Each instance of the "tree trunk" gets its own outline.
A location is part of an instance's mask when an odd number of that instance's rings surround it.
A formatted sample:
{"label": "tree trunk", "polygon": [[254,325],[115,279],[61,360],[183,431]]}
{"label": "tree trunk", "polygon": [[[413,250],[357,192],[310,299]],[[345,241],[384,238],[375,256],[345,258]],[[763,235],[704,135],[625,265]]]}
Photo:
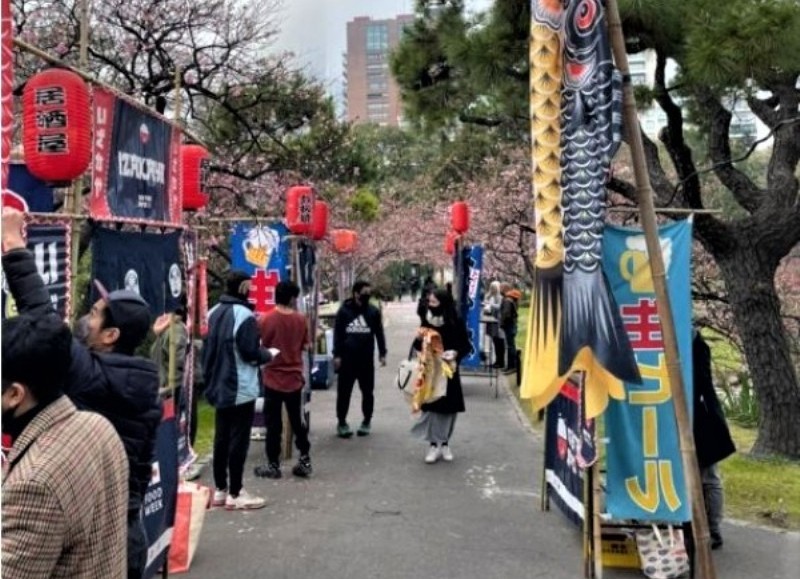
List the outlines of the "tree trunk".
{"label": "tree trunk", "polygon": [[741,244],[718,262],[726,283],[731,306],[744,347],[746,357],[759,406],[759,430],[753,453],[760,455],[777,454],[800,460],[800,385],[791,359],[787,334],[780,315],[780,304],[774,282],[776,267],[755,248]]}

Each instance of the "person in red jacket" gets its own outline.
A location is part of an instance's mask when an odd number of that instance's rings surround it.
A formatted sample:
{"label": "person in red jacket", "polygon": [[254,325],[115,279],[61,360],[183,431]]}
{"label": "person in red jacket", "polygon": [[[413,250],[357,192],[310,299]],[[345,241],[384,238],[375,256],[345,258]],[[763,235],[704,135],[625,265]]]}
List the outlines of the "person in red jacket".
{"label": "person in red jacket", "polygon": [[300,457],[292,472],[297,477],[307,477],[313,472],[309,455],[310,447],[307,428],[302,415],[302,392],[305,382],[303,371],[303,354],[310,346],[307,317],[295,310],[300,291],[295,282],[283,281],[276,286],[275,293],[276,308],[258,320],[262,346],[280,351],[262,370],[265,400],[264,410],[267,429],[266,446],[267,464],[256,467],[254,471],[256,476],[277,479],[282,477],[280,458],[282,439],[282,409],[285,404]]}

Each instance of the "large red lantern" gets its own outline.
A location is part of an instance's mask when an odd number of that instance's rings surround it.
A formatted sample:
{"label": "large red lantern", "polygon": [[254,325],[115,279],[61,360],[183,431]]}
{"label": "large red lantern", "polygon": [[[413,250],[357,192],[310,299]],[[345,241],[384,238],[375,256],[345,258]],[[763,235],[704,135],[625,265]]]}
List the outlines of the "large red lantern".
{"label": "large red lantern", "polygon": [[311,238],[316,241],[323,239],[327,233],[328,219],[328,206],[326,202],[322,201],[315,201],[314,204],[311,231]]}
{"label": "large red lantern", "polygon": [[52,68],[34,75],[26,84],[23,93],[23,143],[25,159],[28,170],[35,176],[47,182],[64,183],[73,180],[86,171],[91,159],[91,106],[88,88],[80,76],[68,70]]}
{"label": "large red lantern", "polygon": [[337,253],[344,254],[352,253],[356,249],[357,241],[357,234],[354,230],[340,229],[331,231],[331,236],[334,249]]}
{"label": "large red lantern", "polygon": [[470,222],[469,205],[465,202],[459,201],[452,204],[451,211],[451,219],[452,229],[459,234],[464,234],[469,230]]}
{"label": "large red lantern", "polygon": [[444,248],[445,252],[449,255],[453,255],[455,252],[455,248],[456,242],[460,235],[454,230],[449,230],[445,238]]}
{"label": "large red lantern", "polygon": [[183,173],[183,192],[182,201],[183,209],[187,211],[194,211],[204,208],[208,201],[208,196],[205,192],[206,178],[207,178],[209,153],[204,147],[194,144],[189,144],[181,146],[181,157]]}
{"label": "large red lantern", "polygon": [[306,186],[294,186],[289,189],[287,194],[286,213],[286,222],[287,226],[292,233],[296,235],[308,235],[311,231],[313,216],[314,196],[314,192],[313,188]]}

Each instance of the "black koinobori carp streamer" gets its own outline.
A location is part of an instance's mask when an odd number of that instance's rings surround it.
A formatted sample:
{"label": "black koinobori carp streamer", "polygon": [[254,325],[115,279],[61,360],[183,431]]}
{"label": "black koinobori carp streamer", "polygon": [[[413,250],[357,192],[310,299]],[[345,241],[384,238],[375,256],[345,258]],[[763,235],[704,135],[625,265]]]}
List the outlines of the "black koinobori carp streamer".
{"label": "black koinobori carp streamer", "polygon": [[[561,74],[559,131],[561,234],[563,238],[563,257],[560,295],[537,295],[541,282],[535,283],[532,316],[541,315],[541,299],[560,298],[560,304],[550,305],[548,309],[558,312],[560,330],[542,337],[558,340],[556,365],[554,344],[549,344],[548,353],[535,367],[526,366],[525,394],[539,405],[546,404],[558,391],[563,380],[574,371],[585,371],[587,417],[594,417],[603,412],[609,397],[624,398],[623,381],[641,383],[636,361],[602,266],[602,240],[606,209],[606,186],[612,158],[621,144],[621,76],[613,67],[603,0],[534,0],[532,29],[539,24],[536,16],[545,13],[553,14],[560,7],[560,61]],[[531,70],[532,88],[537,72]],[[538,322],[535,318],[529,328],[535,329]],[[538,198],[534,177],[534,197]],[[532,335],[533,342],[543,339]],[[537,237],[540,220],[537,214]]]}

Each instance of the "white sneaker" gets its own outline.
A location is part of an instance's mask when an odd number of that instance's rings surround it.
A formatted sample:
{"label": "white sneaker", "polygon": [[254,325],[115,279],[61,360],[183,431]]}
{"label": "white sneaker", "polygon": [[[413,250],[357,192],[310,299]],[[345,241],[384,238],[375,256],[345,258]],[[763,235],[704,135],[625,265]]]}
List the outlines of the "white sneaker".
{"label": "white sneaker", "polygon": [[212,507],[220,507],[225,506],[227,495],[228,497],[227,491],[223,490],[215,490],[212,501]]}
{"label": "white sneaker", "polygon": [[440,457],[440,450],[438,446],[434,445],[430,445],[430,446],[425,457],[425,462],[428,464],[433,464],[437,462]]}
{"label": "white sneaker", "polygon": [[454,458],[453,454],[449,446],[450,445],[442,445],[441,450],[441,455],[444,461],[448,462],[452,462]]}
{"label": "white sneaker", "polygon": [[249,495],[243,488],[237,497],[233,497],[229,494],[225,501],[225,508],[228,510],[250,510],[263,508],[265,505],[265,499]]}

